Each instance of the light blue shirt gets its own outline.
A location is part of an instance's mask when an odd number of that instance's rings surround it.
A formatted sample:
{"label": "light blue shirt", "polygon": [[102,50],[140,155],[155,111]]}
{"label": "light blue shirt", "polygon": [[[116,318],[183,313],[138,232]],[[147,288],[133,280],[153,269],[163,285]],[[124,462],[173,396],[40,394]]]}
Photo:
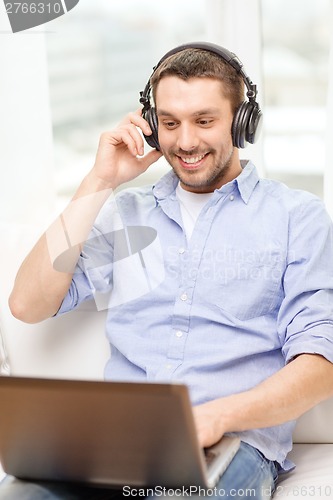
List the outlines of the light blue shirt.
{"label": "light blue shirt", "polygon": [[[121,192],[104,206],[81,256],[72,284],[59,312],[68,312],[84,300],[94,297],[98,308],[108,308],[106,331],[112,354],[105,370],[105,377],[110,380],[133,381],[167,381],[188,384],[193,405],[250,389],[274,373],[300,353],[319,353],[333,363],[333,251],[332,224],[320,200],[310,193],[290,189],[278,182],[259,178],[253,163],[243,161],[243,171],[236,179],[216,190],[202,210],[196,222],[191,239],[187,241],[183,228],[179,204],[175,192],[178,181],[172,170],[153,187],[133,189]],[[257,448],[269,459],[278,461],[284,469],[291,468],[286,456],[291,447],[294,422],[283,425],[238,433],[242,440]]]}

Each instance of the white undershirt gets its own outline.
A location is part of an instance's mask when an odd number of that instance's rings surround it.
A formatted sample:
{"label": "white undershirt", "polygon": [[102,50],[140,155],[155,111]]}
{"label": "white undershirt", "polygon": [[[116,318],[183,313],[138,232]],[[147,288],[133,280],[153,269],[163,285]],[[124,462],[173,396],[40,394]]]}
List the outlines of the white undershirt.
{"label": "white undershirt", "polygon": [[176,189],[176,193],[180,206],[184,229],[188,240],[190,239],[197,219],[202,209],[206,204],[210,198],[214,193],[194,193],[186,190],[178,183]]}

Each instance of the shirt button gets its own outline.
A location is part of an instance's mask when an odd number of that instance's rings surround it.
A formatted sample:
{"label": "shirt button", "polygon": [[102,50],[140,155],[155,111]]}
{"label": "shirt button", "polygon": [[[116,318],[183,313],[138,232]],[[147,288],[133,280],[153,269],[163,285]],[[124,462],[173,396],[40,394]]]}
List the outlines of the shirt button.
{"label": "shirt button", "polygon": [[229,200],[232,201],[234,200],[234,195],[230,195]]}
{"label": "shirt button", "polygon": [[183,332],[181,331],[177,331],[176,334],[177,337],[180,338],[183,336]]}
{"label": "shirt button", "polygon": [[180,247],[178,251],[180,255],[181,254],[184,254],[185,252],[185,248],[181,247]]}
{"label": "shirt button", "polygon": [[183,293],[180,297],[180,298],[182,301],[186,301],[188,298],[187,294],[185,293]]}

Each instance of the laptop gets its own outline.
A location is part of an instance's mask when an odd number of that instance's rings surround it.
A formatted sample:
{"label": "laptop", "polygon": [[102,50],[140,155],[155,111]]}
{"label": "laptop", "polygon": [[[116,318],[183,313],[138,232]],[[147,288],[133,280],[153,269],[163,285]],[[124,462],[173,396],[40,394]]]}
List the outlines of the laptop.
{"label": "laptop", "polygon": [[233,458],[239,447],[240,441],[237,437],[223,437],[221,441],[205,451],[210,462],[207,466],[204,451],[199,447],[187,386],[179,384],[114,382],[50,379],[5,376],[0,378],[0,462],[5,472],[22,479],[51,480],[86,483],[93,485],[116,487],[130,486],[135,487],[194,487],[213,488]]}

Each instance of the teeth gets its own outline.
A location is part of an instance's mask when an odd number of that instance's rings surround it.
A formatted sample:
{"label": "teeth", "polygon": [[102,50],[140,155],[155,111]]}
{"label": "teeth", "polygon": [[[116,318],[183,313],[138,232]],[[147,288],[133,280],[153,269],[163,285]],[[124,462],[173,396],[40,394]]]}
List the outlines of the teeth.
{"label": "teeth", "polygon": [[205,154],[202,154],[204,155],[194,157],[186,158],[181,158],[183,162],[187,163],[188,164],[192,164],[196,163],[200,161],[204,158]]}

